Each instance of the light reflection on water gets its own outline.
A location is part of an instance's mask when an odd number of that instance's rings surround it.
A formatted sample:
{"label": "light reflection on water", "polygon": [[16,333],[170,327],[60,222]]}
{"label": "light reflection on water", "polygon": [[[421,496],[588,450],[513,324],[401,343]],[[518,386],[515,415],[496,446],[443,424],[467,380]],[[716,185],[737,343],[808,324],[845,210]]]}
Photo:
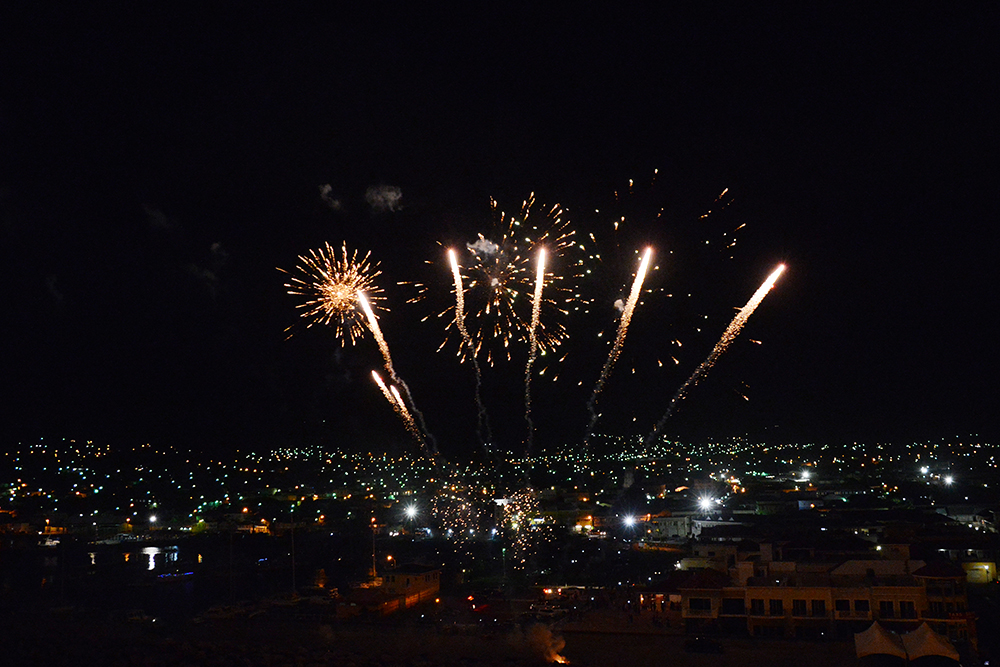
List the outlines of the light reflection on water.
{"label": "light reflection on water", "polygon": [[[160,567],[165,567],[169,564],[176,563],[178,559],[178,547],[175,545],[165,547],[149,546],[142,548],[140,553],[146,558],[146,570],[153,571]],[[123,553],[125,563],[130,561],[130,552],[127,551]]]}

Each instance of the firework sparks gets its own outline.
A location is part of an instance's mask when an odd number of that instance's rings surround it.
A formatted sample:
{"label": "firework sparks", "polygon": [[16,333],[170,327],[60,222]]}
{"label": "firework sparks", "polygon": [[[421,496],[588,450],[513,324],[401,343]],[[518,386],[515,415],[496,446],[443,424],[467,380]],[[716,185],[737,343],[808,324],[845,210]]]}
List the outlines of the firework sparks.
{"label": "firework sparks", "polygon": [[389,375],[394,381],[398,381],[389,349],[379,326],[378,321],[372,308],[363,291],[357,289],[356,294],[357,300],[367,318],[368,325],[383,356],[385,368]]}
{"label": "firework sparks", "polygon": [[[448,249],[448,255],[454,281],[456,302],[454,322],[468,351],[475,373],[475,399],[477,407],[477,436],[481,445],[489,451],[487,444],[492,438],[490,432],[488,416],[481,394],[482,376],[474,344],[465,325],[464,290],[461,273],[456,254],[453,249]],[[486,435],[484,440],[484,430]]]}
{"label": "firework sparks", "polygon": [[398,406],[389,390],[377,372],[373,370],[371,373],[373,378],[383,395],[398,413]]}
{"label": "firework sparks", "polygon": [[465,484],[460,473],[452,472],[442,488],[431,500],[431,513],[438,521],[445,535],[460,542],[464,542],[473,537],[479,523],[479,512],[476,506],[471,500],[472,490]]}
{"label": "firework sparks", "polygon": [[394,385],[390,387],[390,391],[395,401],[395,403],[399,408],[400,413],[408,429],[418,440],[422,440],[422,436],[414,421],[414,420],[401,397],[397,387]]}
{"label": "firework sparks", "polygon": [[530,348],[525,370],[525,417],[528,427],[527,453],[530,458],[533,443],[534,433],[534,425],[531,415],[531,374],[538,350],[538,344],[537,331],[539,324],[542,296],[545,274],[545,262],[546,256],[544,248],[540,248],[537,257],[537,268],[534,293],[532,303],[532,315],[529,333]]}
{"label": "firework sparks", "polygon": [[380,274],[376,264],[369,264],[370,252],[359,259],[357,250],[349,253],[346,243],[342,244],[340,256],[328,242],[324,247],[299,256],[300,264],[295,267],[296,274],[278,268],[283,272],[291,276],[285,286],[290,295],[305,298],[296,307],[302,310],[301,316],[307,320],[307,328],[317,324],[332,325],[342,344],[352,343],[363,334],[364,327],[362,314],[358,309],[356,296],[360,290],[369,294],[370,304],[377,308],[382,290],[375,285],[374,281]]}
{"label": "firework sparks", "polygon": [[396,386],[387,387],[376,371],[372,371],[372,376],[383,395],[403,422],[406,428],[418,441],[422,442],[423,438],[403,400],[402,399]]}
{"label": "firework sparks", "polygon": [[680,402],[686,395],[688,390],[703,378],[738,335],[750,316],[760,304],[772,288],[785,269],[785,264],[780,264],[759,287],[744,307],[740,309],[728,326],[722,336],[709,355],[675,394],[671,400],[667,410],[648,437],[646,441],[650,441],[657,436]]}
{"label": "firework sparks", "polygon": [[[363,292],[359,290],[357,294],[357,300],[366,316],[369,328],[372,333],[383,356],[385,368],[391,379],[403,389],[407,399],[406,404],[400,399],[399,404],[402,411],[413,421],[406,406],[407,402],[412,409],[412,413],[416,415],[420,423],[420,429],[414,427],[413,432],[422,445],[424,441],[424,433],[433,443],[433,439],[427,429],[422,414],[416,407],[407,384],[399,377],[395,371],[388,345],[378,324],[377,318],[368,300]],[[431,454],[435,453],[432,448]],[[398,396],[398,392],[394,395]]]}
{"label": "firework sparks", "polygon": [[510,531],[512,542],[512,562],[515,569],[523,569],[527,566],[533,551],[533,542],[530,533],[534,523],[540,515],[540,508],[537,495],[533,488],[526,487],[510,495],[502,505],[502,524],[505,530]]}
{"label": "firework sparks", "polygon": [[[570,281],[582,269],[583,259],[570,259],[569,255],[584,248],[574,242],[575,233],[570,227],[560,206],[556,204],[540,215],[534,211],[535,200],[533,193],[522,205],[518,215],[508,215],[500,210],[496,201],[491,199],[494,229],[488,236],[480,233],[474,242],[465,244],[469,255],[461,270],[464,283],[463,308],[467,309],[462,320],[473,343],[469,345],[458,327],[459,318],[448,318],[452,305],[440,313],[438,317],[451,319],[445,332],[454,329],[462,337],[459,354],[463,361],[482,354],[490,366],[503,358],[509,361],[514,344],[529,341],[531,315],[529,311],[532,283],[530,257],[538,247],[547,247],[551,263],[561,257],[565,272],[550,274],[541,308],[564,316],[568,313],[567,305],[580,299]],[[566,339],[567,331],[560,318],[544,315],[536,330],[537,344],[541,350],[550,350]],[[408,283],[418,288],[418,295],[409,301],[417,301],[427,297],[427,285]],[[448,344],[447,337],[441,348]]]}
{"label": "firework sparks", "polygon": [[642,285],[652,252],[652,248],[647,248],[644,254],[634,280],[629,297],[625,304],[620,321],[616,338],[611,351],[607,359],[587,405],[590,418],[584,439],[584,445],[588,444],[594,427],[599,417],[596,408],[597,399],[605,384],[621,352],[632,316],[642,290]]}

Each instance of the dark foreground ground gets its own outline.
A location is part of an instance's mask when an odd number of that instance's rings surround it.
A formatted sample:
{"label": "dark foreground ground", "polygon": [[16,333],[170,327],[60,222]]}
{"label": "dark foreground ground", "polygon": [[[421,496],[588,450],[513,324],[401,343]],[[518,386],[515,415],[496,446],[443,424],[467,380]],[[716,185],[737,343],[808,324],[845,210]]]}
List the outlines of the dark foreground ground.
{"label": "dark foreground ground", "polygon": [[209,620],[201,623],[159,624],[155,622],[100,618],[79,612],[9,619],[0,640],[4,665],[108,665],[165,667],[206,666],[250,666],[427,667],[439,665],[544,665],[561,656],[572,664],[589,666],[708,665],[715,667],[752,665],[830,667],[856,664],[852,642],[789,642],[733,637],[717,638],[722,654],[697,653],[685,651],[686,637],[681,633],[613,623],[602,617],[578,619],[575,623],[512,625],[492,627],[426,624],[411,619],[399,622],[371,624],[343,624],[331,619],[306,618],[270,612],[249,618]]}

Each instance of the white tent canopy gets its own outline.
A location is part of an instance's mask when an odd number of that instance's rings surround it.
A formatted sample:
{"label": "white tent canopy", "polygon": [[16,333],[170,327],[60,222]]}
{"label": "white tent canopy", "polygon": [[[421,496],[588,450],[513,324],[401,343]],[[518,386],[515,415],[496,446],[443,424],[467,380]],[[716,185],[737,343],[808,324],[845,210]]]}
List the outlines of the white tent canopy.
{"label": "white tent canopy", "polygon": [[899,636],[885,629],[876,621],[866,630],[860,633],[854,633],[857,657],[880,654],[885,655],[890,655],[906,659],[907,653],[902,640]]}
{"label": "white tent canopy", "polygon": [[960,656],[954,647],[946,637],[933,631],[927,623],[923,623],[916,629],[901,636],[903,645],[910,660],[930,655],[942,656],[958,661]]}

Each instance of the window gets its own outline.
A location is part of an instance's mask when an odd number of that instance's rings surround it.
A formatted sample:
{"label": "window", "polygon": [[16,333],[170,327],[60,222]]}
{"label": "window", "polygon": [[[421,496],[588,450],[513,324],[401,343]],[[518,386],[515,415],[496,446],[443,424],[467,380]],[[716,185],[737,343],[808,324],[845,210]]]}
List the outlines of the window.
{"label": "window", "polygon": [[826,617],[826,611],[825,600],[811,600],[811,615],[814,617]]}
{"label": "window", "polygon": [[894,606],[893,601],[890,600],[886,601],[879,601],[879,614],[880,618],[894,618]]}
{"label": "window", "polygon": [[915,603],[912,601],[903,600],[899,602],[899,612],[900,618],[909,619],[916,618]]}
{"label": "window", "polygon": [[721,613],[725,615],[742,615],[746,613],[744,600],[740,598],[725,598],[722,600]]}
{"label": "window", "polygon": [[689,609],[696,611],[707,611],[711,610],[711,600],[708,598],[689,598]]}
{"label": "window", "polygon": [[779,599],[769,599],[769,615],[774,616],[780,616],[784,615],[783,604],[783,600]]}
{"label": "window", "polygon": [[806,616],[807,614],[806,610],[807,608],[805,600],[797,599],[793,599],[792,614],[794,616]]}
{"label": "window", "polygon": [[845,613],[850,611],[850,601],[846,599],[836,599],[835,602],[835,609],[838,613],[843,612]]}
{"label": "window", "polygon": [[751,599],[751,615],[762,616],[764,615],[764,599]]}
{"label": "window", "polygon": [[855,612],[862,612],[866,613],[870,611],[870,606],[868,600],[861,599],[859,600],[854,600],[854,606]]}

